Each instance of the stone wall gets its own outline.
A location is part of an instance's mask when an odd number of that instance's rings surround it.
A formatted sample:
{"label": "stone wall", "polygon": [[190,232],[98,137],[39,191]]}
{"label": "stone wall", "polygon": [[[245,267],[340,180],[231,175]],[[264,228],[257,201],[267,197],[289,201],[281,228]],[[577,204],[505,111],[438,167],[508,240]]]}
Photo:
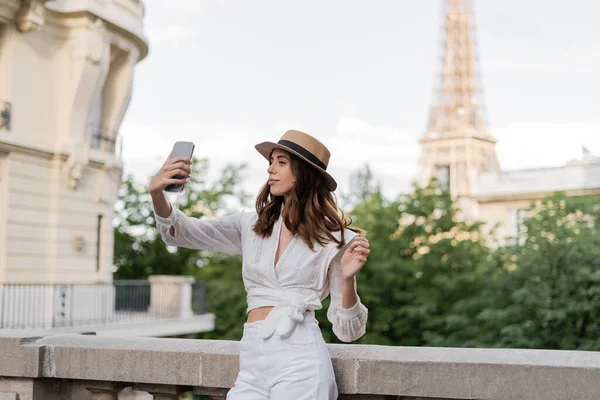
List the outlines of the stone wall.
{"label": "stone wall", "polygon": [[[118,392],[126,388],[152,393],[155,399],[178,399],[179,393],[188,392],[211,395],[216,399],[222,399],[235,380],[238,370],[238,342],[176,339],[135,338],[131,339],[105,338],[88,335],[35,336],[35,332],[0,332],[0,398],[39,399],[83,400],[87,397],[93,399],[117,399]],[[600,396],[600,352],[502,349],[419,348],[366,345],[329,345],[342,399],[448,399],[549,400],[582,399],[597,400]]]}

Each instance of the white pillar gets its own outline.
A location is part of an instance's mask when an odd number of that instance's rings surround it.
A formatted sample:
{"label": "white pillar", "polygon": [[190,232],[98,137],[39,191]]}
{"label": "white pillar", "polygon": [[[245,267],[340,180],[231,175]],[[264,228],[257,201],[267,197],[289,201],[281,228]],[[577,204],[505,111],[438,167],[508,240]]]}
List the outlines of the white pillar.
{"label": "white pillar", "polygon": [[192,305],[192,285],[195,281],[195,278],[190,276],[178,276],[158,275],[148,277],[151,285],[151,301],[149,314],[161,317],[180,318],[187,318],[193,316]]}

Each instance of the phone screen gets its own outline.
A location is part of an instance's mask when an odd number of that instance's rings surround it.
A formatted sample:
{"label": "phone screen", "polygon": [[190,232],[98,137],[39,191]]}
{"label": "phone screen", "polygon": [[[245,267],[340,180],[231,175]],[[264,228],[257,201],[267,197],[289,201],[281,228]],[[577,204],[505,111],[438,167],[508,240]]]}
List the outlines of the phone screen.
{"label": "phone screen", "polygon": [[[191,159],[194,151],[195,145],[191,142],[181,142],[179,141],[174,144],[171,154],[170,159],[182,156],[186,157]],[[164,190],[170,192],[180,192],[183,190],[184,184],[172,184],[167,186]],[[184,176],[177,175],[173,177],[176,179],[182,179]]]}

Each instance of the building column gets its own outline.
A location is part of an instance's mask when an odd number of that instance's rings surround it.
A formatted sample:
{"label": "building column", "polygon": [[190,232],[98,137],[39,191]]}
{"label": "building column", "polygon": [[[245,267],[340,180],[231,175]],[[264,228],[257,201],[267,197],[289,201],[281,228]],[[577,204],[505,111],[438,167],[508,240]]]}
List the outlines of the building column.
{"label": "building column", "polygon": [[151,302],[149,312],[152,315],[164,317],[171,317],[185,318],[193,316],[192,305],[192,294],[191,285],[195,282],[195,278],[188,276],[167,276],[162,275],[158,276],[150,276],[148,279],[151,285]]}
{"label": "building column", "polygon": [[133,85],[133,78],[134,68],[137,61],[138,55],[137,51],[133,48],[125,49],[120,47],[116,44],[111,44],[110,49],[110,66],[102,94],[102,108],[101,122],[102,134],[107,137],[100,144],[102,150],[119,153],[118,132],[119,128],[130,103]]}
{"label": "building column", "polygon": [[75,189],[83,175],[83,171],[89,160],[89,148],[91,143],[89,122],[88,118],[93,105],[104,85],[109,66],[109,43],[107,39],[107,30],[103,22],[100,18],[93,19],[85,16],[86,20],[82,27],[78,27],[78,34],[72,39],[71,64],[71,73],[69,77],[69,85],[64,94],[65,104],[70,113],[65,120],[69,121],[63,139],[69,152],[69,157],[65,165],[69,181],[70,188]]}
{"label": "building column", "polygon": [[[0,284],[6,281],[5,271],[8,257],[7,252],[7,247],[6,243],[7,239],[6,230],[8,202],[8,175],[7,160],[8,152],[4,152],[0,149]],[[3,307],[1,294],[3,289],[0,287],[0,307]],[[0,327],[2,323],[0,319]]]}

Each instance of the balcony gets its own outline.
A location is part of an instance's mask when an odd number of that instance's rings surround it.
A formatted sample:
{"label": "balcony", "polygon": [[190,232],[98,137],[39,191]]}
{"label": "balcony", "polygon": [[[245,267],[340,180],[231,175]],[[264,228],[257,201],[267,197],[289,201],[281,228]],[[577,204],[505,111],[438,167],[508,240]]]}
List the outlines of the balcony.
{"label": "balcony", "polygon": [[[141,338],[104,338],[92,335],[62,335],[44,336],[36,332],[0,332],[0,399],[62,400],[117,400],[133,390],[150,393],[149,399],[176,400],[183,394],[203,394],[215,399],[225,399],[226,392],[233,384],[238,372],[238,341]],[[598,400],[600,392],[600,352],[499,349],[424,348],[365,345],[329,345],[341,399],[351,400],[457,400],[476,399],[499,400]]]}
{"label": "balcony", "polygon": [[202,282],[196,282],[190,277],[168,276],[151,276],[149,280],[117,281],[110,283],[84,284],[26,284],[8,283],[0,284],[0,331],[5,330],[32,329],[57,333],[75,333],[93,330],[97,335],[114,336],[173,336],[208,331],[214,329],[214,315],[206,313],[206,285]]}
{"label": "balcony", "polygon": [[144,5],[142,0],[113,0],[113,3],[126,10],[136,17],[141,18],[144,16],[145,12]]}
{"label": "balcony", "polygon": [[45,7],[55,13],[64,14],[89,13],[103,20],[109,30],[114,30],[126,40],[136,46],[139,52],[139,58],[140,60],[146,57],[148,53],[148,42],[143,31],[143,24],[145,12],[144,4],[142,0],[98,0],[94,1],[46,1]]}
{"label": "balcony", "polygon": [[10,102],[0,100],[0,131],[4,131],[11,132],[11,111],[12,107]]}

